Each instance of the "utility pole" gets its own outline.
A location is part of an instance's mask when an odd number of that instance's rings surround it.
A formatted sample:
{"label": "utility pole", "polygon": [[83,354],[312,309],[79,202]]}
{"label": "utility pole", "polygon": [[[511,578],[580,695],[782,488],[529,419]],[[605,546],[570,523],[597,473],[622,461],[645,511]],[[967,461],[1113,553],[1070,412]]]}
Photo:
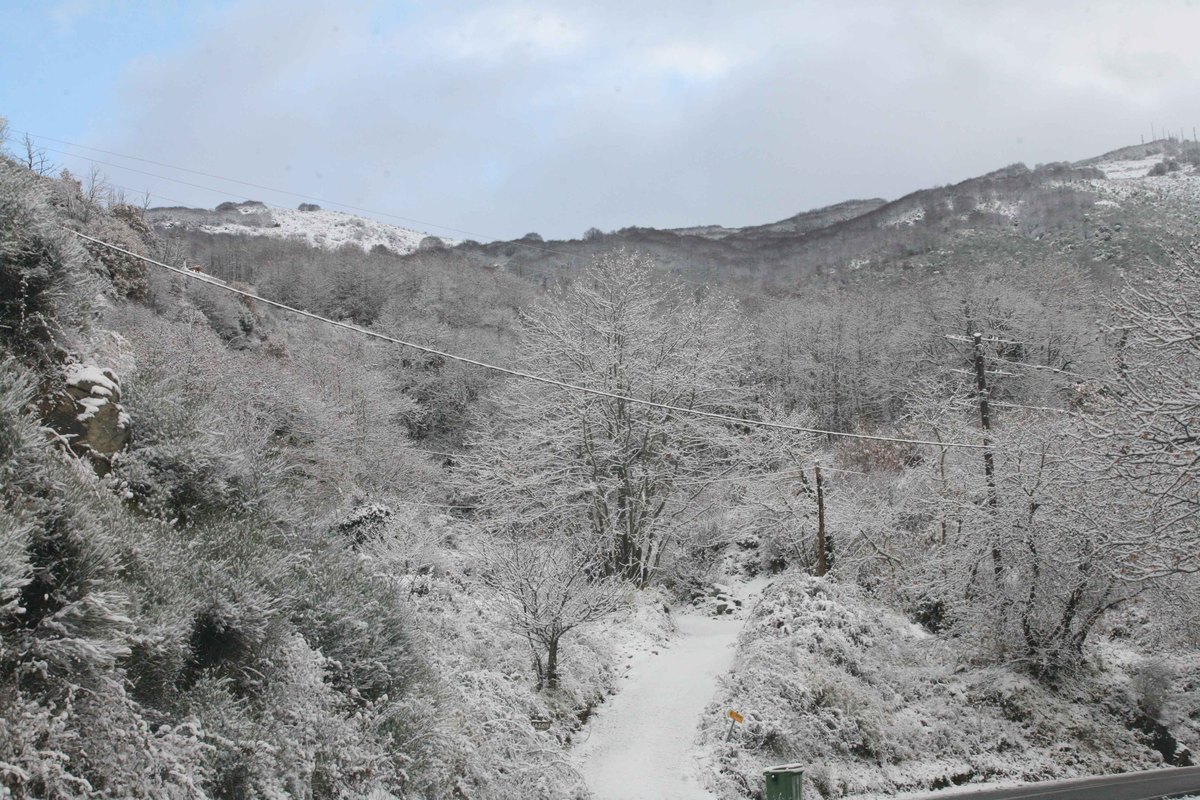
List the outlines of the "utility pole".
{"label": "utility pole", "polygon": [[[987,385],[984,355],[981,332],[973,331],[972,336],[974,351],[974,365],[981,423],[984,434],[984,445],[990,445],[990,412],[988,400],[989,392]],[[983,452],[985,476],[988,488],[988,503],[990,507],[996,508],[998,504],[996,491],[993,449],[988,446]]]}
{"label": "utility pole", "polygon": [[824,577],[827,571],[825,513],[823,494],[823,484],[821,468],[819,462],[815,466],[815,481],[818,510],[818,535],[817,539],[818,555],[818,566],[817,573],[818,577]]}
{"label": "utility pole", "polygon": [[[972,336],[974,351],[974,362],[981,423],[984,434],[984,446],[983,454],[985,477],[988,494],[988,506],[994,515],[998,509],[998,503],[993,452],[990,446],[990,412],[988,400],[989,392],[987,384],[982,337],[982,332],[972,330]],[[1003,559],[998,534],[994,532],[991,547],[991,554],[994,575],[998,590],[1003,577]]]}

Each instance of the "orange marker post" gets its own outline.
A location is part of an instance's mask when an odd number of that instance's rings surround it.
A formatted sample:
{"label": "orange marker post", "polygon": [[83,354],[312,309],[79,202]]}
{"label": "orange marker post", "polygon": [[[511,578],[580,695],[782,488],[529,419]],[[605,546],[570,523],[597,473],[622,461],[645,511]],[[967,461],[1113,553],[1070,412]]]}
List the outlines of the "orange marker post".
{"label": "orange marker post", "polygon": [[729,729],[727,733],[726,739],[727,743],[731,739],[735,724],[742,724],[744,721],[744,716],[737,711],[732,709],[727,712],[727,715],[731,721]]}

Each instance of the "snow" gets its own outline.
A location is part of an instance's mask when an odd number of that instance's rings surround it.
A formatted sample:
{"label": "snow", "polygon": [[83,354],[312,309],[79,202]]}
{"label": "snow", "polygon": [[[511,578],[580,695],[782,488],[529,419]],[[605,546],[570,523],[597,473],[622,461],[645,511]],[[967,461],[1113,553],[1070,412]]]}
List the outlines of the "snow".
{"label": "snow", "polygon": [[1020,201],[1008,201],[996,198],[989,198],[978,203],[976,207],[978,211],[1004,216],[1011,219],[1016,219],[1019,213],[1020,207]]}
{"label": "snow", "polygon": [[[805,797],[880,800],[900,795],[921,797],[943,785],[962,783],[962,791],[1155,767],[1162,762],[1121,716],[1130,703],[1129,669],[1103,651],[1096,659],[1107,668],[1080,682],[1077,692],[1056,693],[1022,674],[1000,667],[969,664],[954,641],[930,633],[852,584],[795,573],[781,574],[748,616],[729,674],[721,680],[720,709],[702,718],[700,766],[705,770],[702,780],[724,800],[751,797],[761,783],[763,769],[786,760],[805,764]],[[729,742],[719,712],[732,707],[744,714],[745,724]],[[1087,731],[1086,735],[1063,738],[1063,731]]]}
{"label": "snow", "polygon": [[1200,174],[1183,170],[1163,176],[1149,177],[1144,175],[1113,180],[1094,180],[1085,182],[1100,198],[1095,205],[1107,208],[1119,208],[1125,203],[1132,201],[1143,203],[1180,203],[1193,207],[1200,203]]}
{"label": "snow", "polygon": [[87,389],[89,396],[81,398],[78,402],[84,409],[76,417],[79,422],[85,422],[92,418],[109,402],[119,395],[119,383],[114,373],[93,365],[72,365],[66,368],[66,382],[68,386]]}
{"label": "snow", "polygon": [[[676,633],[669,645],[631,656],[631,669],[619,694],[597,710],[588,726],[587,740],[575,750],[582,763],[582,772],[596,800],[711,800],[714,796],[701,785],[696,776],[699,771],[695,745],[698,724],[703,714],[723,716],[728,709],[709,707],[717,688],[718,677],[729,669],[742,622],[738,615],[711,617],[682,612],[676,616]],[[747,584],[743,591],[760,589],[757,584]]]}
{"label": "snow", "polygon": [[893,218],[881,223],[885,227],[911,226],[925,217],[925,207],[916,207],[902,213]]}
{"label": "snow", "polygon": [[77,415],[77,421],[84,422],[96,415],[108,402],[106,399],[94,397],[84,397],[77,402],[84,407],[84,411]]}
{"label": "snow", "polygon": [[85,383],[91,383],[94,387],[90,390],[94,394],[100,394],[96,389],[103,389],[103,396],[109,396],[119,389],[116,380],[99,367],[88,365],[78,365],[70,368],[65,379],[68,385],[77,387]]}
{"label": "snow", "polygon": [[[227,217],[219,223],[199,224],[197,229],[214,234],[262,236],[283,239],[300,239],[315,247],[334,249],[349,244],[369,251],[379,244],[398,254],[408,254],[418,249],[419,243],[429,234],[347,213],[329,210],[301,211],[294,209],[254,207],[241,206],[236,212],[247,218],[244,223],[235,218]],[[188,225],[187,221],[167,216],[163,223],[165,227]],[[456,240],[438,236],[448,245],[454,245]]]}
{"label": "snow", "polygon": [[1164,159],[1160,153],[1140,159],[1128,160],[1118,160],[1103,162],[1096,165],[1104,174],[1108,180],[1125,180],[1145,177],[1152,167]]}

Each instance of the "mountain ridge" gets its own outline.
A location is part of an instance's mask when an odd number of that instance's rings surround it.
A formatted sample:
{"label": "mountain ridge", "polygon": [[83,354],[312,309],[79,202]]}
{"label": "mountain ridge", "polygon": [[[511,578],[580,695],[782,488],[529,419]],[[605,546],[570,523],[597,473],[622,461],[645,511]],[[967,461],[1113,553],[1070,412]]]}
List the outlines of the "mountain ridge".
{"label": "mountain ridge", "polygon": [[368,252],[379,246],[396,255],[420,261],[448,259],[465,267],[489,271],[500,269],[542,284],[569,276],[597,254],[617,247],[643,251],[664,270],[697,282],[718,281],[784,291],[815,278],[859,279],[853,276],[881,274],[922,260],[922,255],[950,247],[963,237],[1016,238],[1037,241],[1049,234],[1090,248],[1087,232],[1095,204],[1123,191],[1101,187],[1113,181],[1136,187],[1155,168],[1165,171],[1173,164],[1172,178],[1199,183],[1200,146],[1170,139],[1123,147],[1076,162],[1056,162],[1029,167],[1019,162],[953,184],[924,188],[893,199],[853,199],[801,212],[781,220],[736,228],[717,224],[665,229],[632,226],[605,233],[594,230],[582,238],[544,241],[534,234],[511,240],[457,242],[359,216],[307,206],[305,210],[267,208],[262,202],[225,203],[215,209],[151,208],[147,217],[162,231],[197,231],[214,236],[263,236],[300,241],[332,250],[350,243]]}

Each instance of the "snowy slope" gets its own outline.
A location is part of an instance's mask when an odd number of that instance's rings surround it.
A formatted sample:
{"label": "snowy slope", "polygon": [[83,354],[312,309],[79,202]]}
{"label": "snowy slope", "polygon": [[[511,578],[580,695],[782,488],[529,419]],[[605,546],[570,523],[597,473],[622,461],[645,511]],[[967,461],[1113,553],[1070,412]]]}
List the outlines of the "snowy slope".
{"label": "snowy slope", "polygon": [[[244,235],[303,240],[312,246],[333,249],[346,245],[354,245],[366,251],[381,245],[398,254],[406,254],[415,251],[428,234],[375,220],[342,212],[321,209],[309,211],[266,207],[252,202],[241,204],[234,209],[211,211],[192,209],[151,209],[151,216],[157,226],[166,228],[186,227],[214,234]],[[437,237],[447,244],[455,244],[454,240]]]}
{"label": "snowy slope", "polygon": [[1145,177],[1154,166],[1164,160],[1163,154],[1155,154],[1146,157],[1133,159],[1117,159],[1097,162],[1096,166],[1104,173],[1107,179],[1114,180],[1121,180]]}
{"label": "snowy slope", "polygon": [[1200,170],[1184,162],[1178,171],[1174,171],[1162,176],[1149,177],[1148,173],[1152,167],[1164,160],[1163,155],[1153,155],[1145,158],[1122,160],[1101,161],[1095,165],[1106,174],[1106,180],[1088,182],[1092,189],[1104,197],[1096,204],[1118,209],[1124,201],[1131,200],[1154,203],[1165,201],[1179,202],[1189,206],[1200,206]]}
{"label": "snowy slope", "polygon": [[[718,677],[729,668],[743,620],[733,616],[711,617],[688,613],[676,616],[676,633],[669,645],[638,655],[626,684],[615,697],[598,709],[588,727],[587,740],[575,751],[582,762],[582,771],[596,800],[711,800],[714,796],[698,782],[699,767],[694,754],[698,724],[704,713],[723,714],[724,709],[708,708],[716,693]],[[757,583],[750,590],[762,590]]]}
{"label": "snowy slope", "polygon": [[[1097,661],[1106,667],[1082,678],[1068,691],[1056,691],[1020,673],[996,666],[970,665],[952,639],[935,636],[848,583],[787,572],[777,578],[748,618],[730,673],[721,680],[721,702],[744,713],[746,722],[728,742],[723,721],[705,716],[700,737],[707,780],[722,800],[750,798],[761,785],[763,768],[784,762],[806,765],[804,796],[813,800],[848,797],[877,800],[953,786],[998,786],[1153,768],[1162,765],[1162,757],[1128,721],[1134,703],[1128,669],[1122,667],[1109,647]],[[1131,664],[1141,664],[1141,655],[1131,655]],[[1186,722],[1177,729],[1190,736]]]}

